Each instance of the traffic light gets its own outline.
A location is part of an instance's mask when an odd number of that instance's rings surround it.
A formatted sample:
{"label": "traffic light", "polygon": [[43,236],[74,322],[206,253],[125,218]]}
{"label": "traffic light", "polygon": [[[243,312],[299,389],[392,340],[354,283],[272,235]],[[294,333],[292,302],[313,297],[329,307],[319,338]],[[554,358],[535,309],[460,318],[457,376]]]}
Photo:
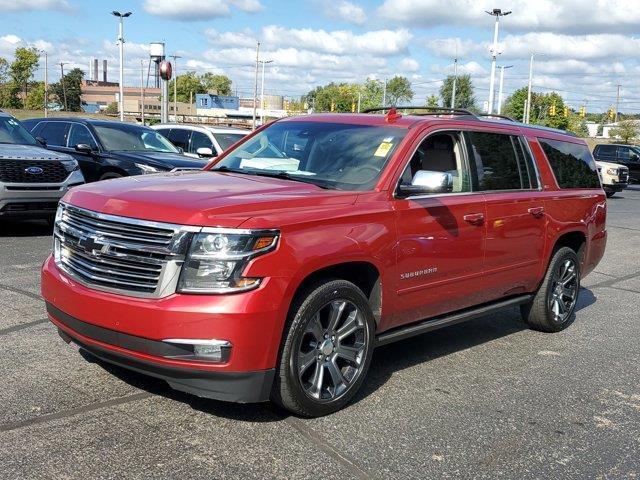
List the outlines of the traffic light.
{"label": "traffic light", "polygon": [[565,106],[563,111],[563,115],[566,119],[569,115],[569,108]]}
{"label": "traffic light", "polygon": [[335,111],[335,108],[336,106],[334,101],[332,101],[330,107],[330,111],[333,112]]}
{"label": "traffic light", "polygon": [[608,117],[611,121],[612,120],[615,118],[615,110],[612,106],[608,111]]}
{"label": "traffic light", "polygon": [[586,106],[582,106],[580,107],[579,116],[583,118],[586,117]]}
{"label": "traffic light", "polygon": [[351,108],[351,112],[354,113],[356,109],[356,104],[353,102],[352,101]]}
{"label": "traffic light", "polygon": [[552,117],[556,115],[556,107],[555,103],[551,105],[550,104],[549,111],[549,116],[553,116]]}

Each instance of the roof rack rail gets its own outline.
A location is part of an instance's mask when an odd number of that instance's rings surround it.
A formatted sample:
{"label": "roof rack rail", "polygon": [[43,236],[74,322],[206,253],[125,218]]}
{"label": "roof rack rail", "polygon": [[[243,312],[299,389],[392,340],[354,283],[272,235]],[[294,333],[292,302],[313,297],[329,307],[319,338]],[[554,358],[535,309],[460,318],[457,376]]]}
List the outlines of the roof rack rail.
{"label": "roof rack rail", "polygon": [[392,109],[399,110],[423,110],[427,112],[422,115],[427,114],[435,114],[433,115],[442,114],[471,115],[472,117],[474,114],[470,111],[466,109],[458,108],[437,107],[419,106],[385,106],[383,107],[371,108],[361,111],[364,113],[383,112]]}
{"label": "roof rack rail", "polygon": [[475,115],[479,117],[491,118],[495,118],[502,119],[517,123],[518,121],[511,117],[505,115],[489,113],[480,113]]}

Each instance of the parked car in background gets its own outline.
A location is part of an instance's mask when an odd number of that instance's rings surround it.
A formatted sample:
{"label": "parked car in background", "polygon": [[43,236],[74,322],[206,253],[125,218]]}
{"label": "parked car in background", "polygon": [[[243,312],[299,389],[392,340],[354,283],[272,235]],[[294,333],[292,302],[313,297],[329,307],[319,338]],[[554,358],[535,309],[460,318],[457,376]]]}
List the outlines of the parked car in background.
{"label": "parked car in background", "polygon": [[219,156],[224,151],[247,135],[252,132],[245,130],[226,127],[199,125],[177,124],[159,124],[151,127],[166,137],[177,147],[181,148],[185,154],[196,158],[200,157],[207,158]]}
{"label": "parked car in background", "polygon": [[23,122],[34,136],[44,139],[48,149],[69,154],[77,160],[87,182],[102,180],[132,175],[148,174],[175,170],[202,169],[208,161],[186,157],[175,146],[159,133],[145,126],[108,120],[75,118],[65,118],[44,118],[30,119]]}
{"label": "parked car in background", "polygon": [[599,144],[594,147],[593,155],[596,161],[606,162],[623,165],[628,168],[629,178],[629,183],[640,183],[640,146],[621,144]]}
{"label": "parked car in background", "polygon": [[175,389],[219,400],[250,402],[272,400],[300,416],[323,416],[344,407],[363,384],[375,347],[449,325],[489,315],[503,308],[520,306],[523,318],[532,328],[547,332],[560,332],[573,322],[582,279],[595,268],[605,251],[607,203],[592,155],[584,141],[562,131],[479,117],[467,111],[440,110],[422,115],[403,115],[393,109],[382,115],[352,114],[312,115],[277,120],[229,149],[203,171],[117,180],[73,189],[60,203],[54,233],[54,250],[42,269],[42,293],[50,319],[58,328],[62,338],[108,362],[164,379]]}
{"label": "parked car in background", "polygon": [[608,197],[612,197],[616,192],[620,192],[628,186],[629,176],[629,169],[625,166],[614,163],[600,161],[596,161],[596,163],[604,191]]}
{"label": "parked car in background", "polygon": [[67,154],[54,152],[45,149],[16,118],[0,110],[0,218],[13,217],[33,217],[53,219],[60,198],[72,187],[85,183],[76,160]]}

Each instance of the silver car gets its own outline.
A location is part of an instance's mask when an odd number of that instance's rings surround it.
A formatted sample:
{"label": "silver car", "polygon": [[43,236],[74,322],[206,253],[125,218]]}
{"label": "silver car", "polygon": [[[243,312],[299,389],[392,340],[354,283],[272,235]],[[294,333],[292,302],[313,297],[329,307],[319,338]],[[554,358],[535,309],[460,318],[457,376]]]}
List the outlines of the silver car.
{"label": "silver car", "polygon": [[85,182],[76,160],[69,155],[48,150],[25,129],[16,118],[0,110],[0,219],[8,217],[53,219],[59,199],[72,187]]}

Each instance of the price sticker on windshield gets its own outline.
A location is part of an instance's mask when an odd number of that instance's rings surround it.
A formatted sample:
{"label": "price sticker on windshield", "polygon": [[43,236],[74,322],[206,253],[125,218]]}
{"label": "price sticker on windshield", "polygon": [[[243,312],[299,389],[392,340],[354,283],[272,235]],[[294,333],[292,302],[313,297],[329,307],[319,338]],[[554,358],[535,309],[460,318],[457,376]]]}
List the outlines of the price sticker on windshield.
{"label": "price sticker on windshield", "polygon": [[383,141],[379,146],[374,154],[374,156],[381,157],[385,157],[389,152],[393,146],[393,143],[385,141]]}

